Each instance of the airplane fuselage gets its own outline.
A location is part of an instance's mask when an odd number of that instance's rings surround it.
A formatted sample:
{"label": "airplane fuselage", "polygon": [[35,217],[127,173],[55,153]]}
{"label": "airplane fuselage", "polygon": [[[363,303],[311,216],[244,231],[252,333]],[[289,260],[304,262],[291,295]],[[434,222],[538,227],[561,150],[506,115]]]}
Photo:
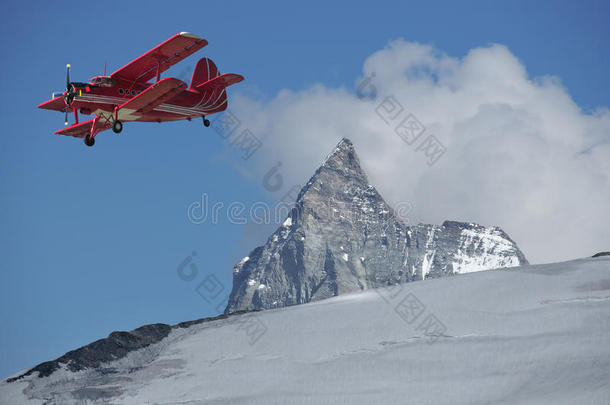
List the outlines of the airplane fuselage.
{"label": "airplane fuselage", "polygon": [[[226,95],[224,91],[207,90],[202,92],[188,88],[150,111],[143,113],[134,112],[122,109],[118,112],[120,120],[127,121],[162,122],[189,119],[223,111],[227,108]],[[71,110],[76,109],[82,114],[88,115],[93,114],[110,118],[116,107],[121,105],[153,85],[155,83],[136,83],[114,79],[111,85],[99,85],[91,84],[84,88],[79,88],[75,95]]]}

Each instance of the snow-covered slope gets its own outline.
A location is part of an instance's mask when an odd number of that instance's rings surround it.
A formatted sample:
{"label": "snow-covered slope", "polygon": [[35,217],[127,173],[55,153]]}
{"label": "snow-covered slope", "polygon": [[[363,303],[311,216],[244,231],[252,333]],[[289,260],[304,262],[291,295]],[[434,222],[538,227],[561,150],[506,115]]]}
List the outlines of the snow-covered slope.
{"label": "snow-covered slope", "polygon": [[473,273],[351,294],[307,304],[241,315],[172,330],[167,337],[154,344],[130,353],[124,358],[91,370],[72,372],[61,370],[43,378],[30,375],[11,383],[0,382],[0,404],[40,403],[55,404],[98,403],[127,404],[359,404],[606,404],[610,403],[610,256],[561,263]]}

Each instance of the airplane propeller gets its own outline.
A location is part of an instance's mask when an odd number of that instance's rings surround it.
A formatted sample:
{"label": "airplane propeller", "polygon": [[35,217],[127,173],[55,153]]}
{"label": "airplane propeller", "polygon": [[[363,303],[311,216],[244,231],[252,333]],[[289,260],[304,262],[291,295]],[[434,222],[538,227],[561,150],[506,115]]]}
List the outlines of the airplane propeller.
{"label": "airplane propeller", "polygon": [[[77,93],[77,88],[87,87],[87,83],[75,82],[70,82],[70,64],[66,64],[66,89],[63,94],[64,100],[66,106],[65,111],[65,125],[68,125],[68,110],[71,106]],[[79,92],[83,90],[79,90]]]}
{"label": "airplane propeller", "polygon": [[[66,64],[66,89],[63,93],[64,99],[66,106],[64,110],[65,112],[65,123],[66,127],[68,124],[68,109],[72,103],[74,98],[74,90],[72,85],[70,81],[70,76],[69,72],[70,68],[70,64]],[[55,93],[51,94],[54,98]]]}
{"label": "airplane propeller", "polygon": [[[72,103],[75,95],[74,91],[74,87],[70,81],[70,64],[66,64],[66,89],[64,97],[64,100],[67,106],[69,107]],[[67,111],[66,113],[66,118],[67,116]],[[66,120],[67,122],[67,117]]]}

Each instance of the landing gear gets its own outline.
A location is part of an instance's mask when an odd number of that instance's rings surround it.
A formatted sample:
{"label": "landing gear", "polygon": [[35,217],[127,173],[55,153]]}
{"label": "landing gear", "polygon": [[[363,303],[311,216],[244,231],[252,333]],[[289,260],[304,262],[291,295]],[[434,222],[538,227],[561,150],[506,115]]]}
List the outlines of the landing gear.
{"label": "landing gear", "polygon": [[84,138],[84,142],[87,146],[92,147],[95,143],[95,139],[94,137],[90,135],[86,135]]}
{"label": "landing gear", "polygon": [[116,119],[113,123],[112,128],[113,132],[117,133],[117,134],[121,132],[123,127],[123,125],[121,121],[117,120]]}
{"label": "landing gear", "polygon": [[210,122],[207,118],[203,117],[201,118],[203,118],[203,122],[205,127],[209,127],[210,126]]}

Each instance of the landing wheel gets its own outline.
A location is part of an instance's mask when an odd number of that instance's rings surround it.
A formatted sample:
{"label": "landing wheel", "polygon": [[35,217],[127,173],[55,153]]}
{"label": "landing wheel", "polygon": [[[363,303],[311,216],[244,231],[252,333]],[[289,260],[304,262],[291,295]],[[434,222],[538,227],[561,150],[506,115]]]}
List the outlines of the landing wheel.
{"label": "landing wheel", "polygon": [[206,118],[204,116],[203,121],[205,127],[209,127],[210,125],[210,121]]}
{"label": "landing wheel", "polygon": [[88,146],[90,147],[94,145],[95,143],[95,138],[90,135],[88,135],[84,137],[84,143]]}
{"label": "landing wheel", "polygon": [[119,133],[122,131],[123,125],[121,121],[117,120],[115,120],[112,127],[113,131],[114,132],[118,134]]}

